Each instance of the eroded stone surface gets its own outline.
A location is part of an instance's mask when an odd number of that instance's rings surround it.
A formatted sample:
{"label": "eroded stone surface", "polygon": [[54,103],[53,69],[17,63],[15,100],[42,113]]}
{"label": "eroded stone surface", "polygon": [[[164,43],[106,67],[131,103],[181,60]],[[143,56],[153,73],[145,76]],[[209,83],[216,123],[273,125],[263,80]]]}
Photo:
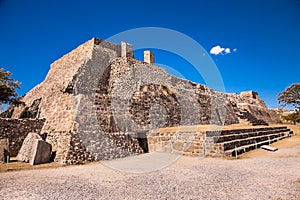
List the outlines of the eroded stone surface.
{"label": "eroded stone surface", "polygon": [[51,155],[52,151],[51,144],[48,143],[42,140],[36,139],[35,138],[32,144],[32,148],[31,153],[29,160],[29,162],[31,165],[35,165],[49,162]]}
{"label": "eroded stone surface", "polygon": [[17,156],[17,160],[23,162],[29,162],[31,159],[33,152],[35,148],[32,148],[35,146],[36,140],[38,140],[43,141],[42,137],[39,134],[32,132],[27,135],[27,136],[24,140],[21,148]]}

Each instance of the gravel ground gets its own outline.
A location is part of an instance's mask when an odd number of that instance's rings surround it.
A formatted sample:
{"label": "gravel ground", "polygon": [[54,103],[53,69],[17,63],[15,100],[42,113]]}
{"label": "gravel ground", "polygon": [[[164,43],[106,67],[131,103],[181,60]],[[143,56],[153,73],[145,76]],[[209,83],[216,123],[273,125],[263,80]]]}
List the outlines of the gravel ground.
{"label": "gravel ground", "polygon": [[[96,164],[48,169],[30,170],[6,172],[0,174],[0,199],[117,199],[240,199],[300,199],[300,145],[294,147],[279,150],[275,152],[271,152],[261,157],[233,160],[229,160],[209,158],[181,157],[174,162],[162,169],[146,173],[129,173],[128,166],[126,167],[127,172],[117,170],[107,167],[107,165],[116,166],[124,160],[110,161]],[[154,159],[152,154],[144,154],[135,161],[147,165],[156,162],[158,157]],[[143,165],[139,164],[135,170],[142,169]],[[166,157],[167,153],[161,156]]]}

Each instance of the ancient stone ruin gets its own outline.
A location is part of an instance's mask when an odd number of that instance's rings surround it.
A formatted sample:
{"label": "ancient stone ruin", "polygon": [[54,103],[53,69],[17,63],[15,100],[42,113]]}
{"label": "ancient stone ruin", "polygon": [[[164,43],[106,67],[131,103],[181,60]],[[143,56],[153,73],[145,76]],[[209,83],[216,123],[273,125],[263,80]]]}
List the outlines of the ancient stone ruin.
{"label": "ancient stone ruin", "polygon": [[[0,119],[0,139],[9,139],[9,149],[11,156],[16,156],[25,138],[29,132],[35,132],[41,135],[47,135],[46,141],[52,145],[52,150],[56,161],[63,164],[75,164],[90,161],[116,158],[139,154],[161,148],[175,138],[180,141],[180,129],[176,132],[160,132],[157,128],[186,126],[199,124],[206,125],[227,125],[241,123],[252,125],[266,125],[280,122],[279,118],[274,111],[269,110],[256,92],[250,91],[239,94],[232,94],[217,92],[203,85],[169,75],[162,68],[155,65],[153,52],[145,51],[144,62],[134,59],[132,45],[122,42],[120,46],[99,39],[93,38],[62,57],[52,64],[45,80],[30,91],[21,99],[22,103],[16,106],[12,106],[5,112],[0,115],[6,119]],[[253,145],[259,145],[270,140],[274,141],[283,138],[289,131],[286,127],[276,128],[269,127],[256,130],[240,130],[241,134],[237,131],[233,133],[228,131],[208,132],[199,131],[191,133],[194,140],[189,143],[188,148],[184,147],[185,140],[177,152],[187,152],[198,155],[205,151],[207,155],[232,155],[232,147],[241,151],[247,144],[251,149]],[[244,138],[253,137],[249,141]]]}
{"label": "ancient stone ruin", "polygon": [[52,152],[51,144],[50,144],[43,140],[43,139],[39,134],[32,132],[30,132],[24,140],[20,150],[19,151],[17,157],[16,157],[18,161],[28,162],[32,165],[45,163],[49,162]]}

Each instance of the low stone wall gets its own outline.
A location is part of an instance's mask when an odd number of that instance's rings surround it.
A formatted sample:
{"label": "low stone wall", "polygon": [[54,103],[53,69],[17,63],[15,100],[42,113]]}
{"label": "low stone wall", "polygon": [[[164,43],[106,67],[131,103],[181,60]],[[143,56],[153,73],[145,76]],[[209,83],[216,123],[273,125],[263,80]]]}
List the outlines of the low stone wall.
{"label": "low stone wall", "polygon": [[40,133],[45,121],[44,119],[16,119],[0,118],[0,139],[8,139],[9,141],[9,150],[10,156],[17,156],[18,152],[20,149],[25,138],[29,132],[33,132]]}
{"label": "low stone wall", "polygon": [[205,131],[175,131],[161,132],[158,130],[154,130],[149,133],[147,137],[148,143],[149,152],[156,152],[154,151],[163,152],[178,153],[183,155],[196,156],[205,155],[205,147],[204,143],[206,142]]}

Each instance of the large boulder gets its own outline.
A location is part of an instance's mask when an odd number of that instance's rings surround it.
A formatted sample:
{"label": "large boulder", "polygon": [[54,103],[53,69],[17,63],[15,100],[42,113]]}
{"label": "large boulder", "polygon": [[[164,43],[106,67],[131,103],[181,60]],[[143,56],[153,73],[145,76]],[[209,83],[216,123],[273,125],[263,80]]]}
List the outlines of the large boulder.
{"label": "large boulder", "polygon": [[39,134],[35,133],[29,133],[25,139],[24,140],[21,148],[17,156],[17,160],[20,161],[24,162],[28,162],[32,165],[44,163],[49,162],[52,151],[51,144],[47,143],[43,139]]}
{"label": "large boulder", "polygon": [[48,143],[48,142],[35,139],[32,146],[32,153],[29,160],[29,163],[32,165],[40,164],[49,162],[51,156],[52,150],[51,144]]}
{"label": "large boulder", "polygon": [[30,157],[32,153],[32,150],[33,144],[35,141],[35,139],[42,141],[43,141],[42,137],[38,134],[33,132],[30,132],[24,140],[22,145],[19,151],[17,156],[17,160],[23,162],[29,162]]}

